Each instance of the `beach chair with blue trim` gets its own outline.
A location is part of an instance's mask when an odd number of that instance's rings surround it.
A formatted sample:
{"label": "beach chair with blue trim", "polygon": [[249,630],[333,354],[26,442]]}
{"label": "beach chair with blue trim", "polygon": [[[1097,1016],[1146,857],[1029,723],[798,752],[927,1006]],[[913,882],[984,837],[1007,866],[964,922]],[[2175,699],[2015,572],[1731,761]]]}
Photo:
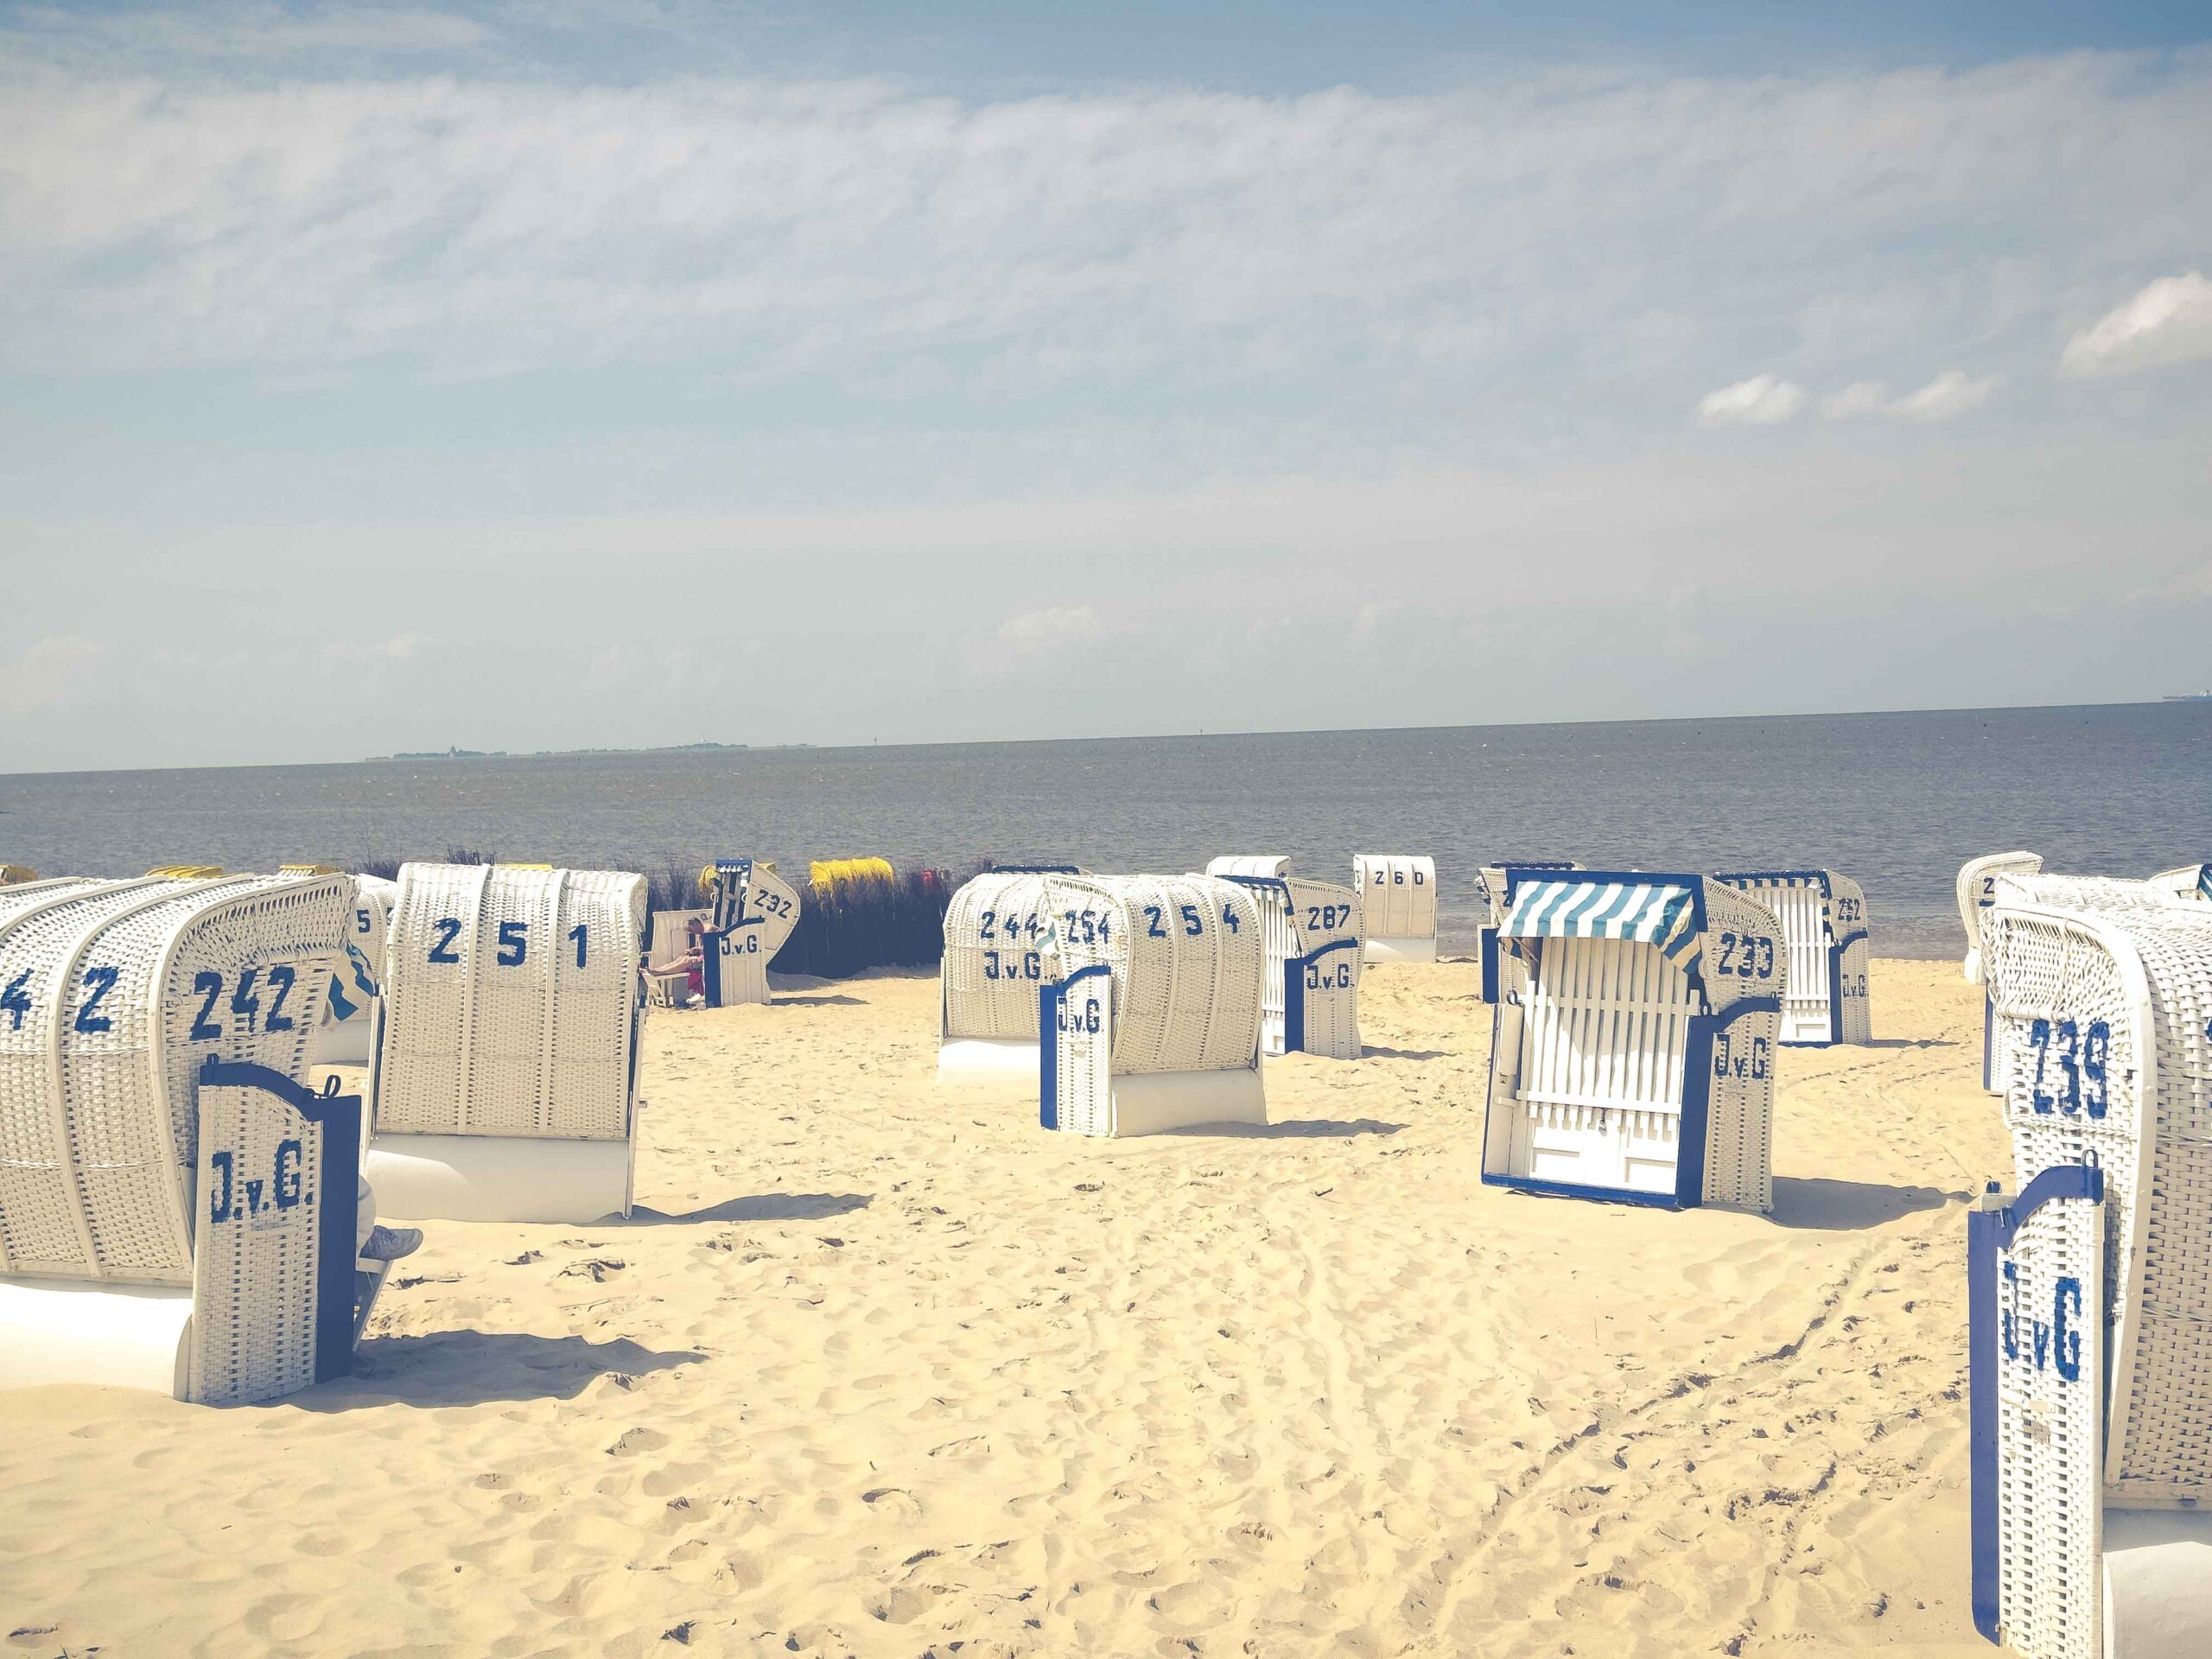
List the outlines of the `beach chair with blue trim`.
{"label": "beach chair with blue trim", "polygon": [[359,1098],[311,1092],[301,1080],[353,892],[346,877],[236,877],[39,882],[0,893],[0,1388],[67,1382],[143,1388],[211,1405],[269,1400],[345,1373],[389,1264],[359,1260]]}
{"label": "beach chair with blue trim", "polygon": [[1033,1085],[1039,1074],[1038,995],[1045,977],[1044,946],[1053,937],[1056,920],[1046,887],[1048,876],[1088,874],[1072,863],[1004,865],[982,873],[954,891],[943,921],[938,1080],[953,1086],[1014,1082]]}
{"label": "beach chair with blue trim", "polygon": [[1485,1004],[1497,1005],[1507,991],[1524,988],[1524,982],[1517,976],[1517,964],[1501,961],[1498,945],[1499,930],[1507,912],[1506,896],[1509,872],[1556,873],[1579,870],[1584,868],[1578,861],[1537,861],[1509,862],[1478,868],[1476,886],[1479,920],[1478,956],[1480,978],[1479,999]]}
{"label": "beach chair with blue trim", "polygon": [[645,899],[645,879],[632,873],[502,866],[403,864],[388,933],[372,1082],[368,1174],[384,1211],[404,1218],[582,1223],[630,1212],[639,1117],[638,1065],[645,1014],[639,959]]}
{"label": "beach chair with blue trim", "polygon": [[2212,861],[2189,865],[2154,874],[2149,880],[2152,886],[2179,898],[2197,902],[2212,903]]}
{"label": "beach chair with blue trim", "polygon": [[1981,919],[1981,959],[2006,1058],[2001,1090],[2013,1155],[2012,1192],[1993,1192],[1968,1219],[1973,1610],[1979,1630],[2029,1659],[2164,1659],[2212,1653],[2212,918],[2192,901],[2145,900],[2139,884],[2028,876],[2001,881]]}
{"label": "beach chair with blue trim", "polygon": [[1207,866],[1207,877],[1235,881],[1250,891],[1260,907],[1265,956],[1261,1047],[1271,1058],[1298,1052],[1336,1058],[1357,1058],[1363,1051],[1357,1021],[1357,1001],[1366,931],[1364,907],[1357,893],[1348,887],[1294,877],[1288,858],[1271,854],[1217,856]]}
{"label": "beach chair with blue trim", "polygon": [[397,887],[394,881],[366,874],[350,877],[354,889],[342,962],[326,988],[325,1011],[313,1043],[312,1058],[315,1065],[368,1065],[372,1057],[374,1023],[391,906]]}
{"label": "beach chair with blue trim", "polygon": [[721,859],[701,873],[702,889],[710,904],[710,914],[702,938],[704,1001],[709,1008],[772,1002],[767,978],[769,964],[798,926],[802,901],[796,889],[781,879],[772,861],[749,859]]}
{"label": "beach chair with blue trim", "polygon": [[1260,903],[1252,888],[1237,881],[1199,876],[1054,876],[1046,878],[1046,902],[1054,922],[1039,949],[1042,979],[1033,1001],[1039,1038],[1039,1122],[1048,1129],[1090,1136],[1124,1136],[1206,1125],[1264,1124],[1268,1119],[1259,1052],[1264,958]]}
{"label": "beach chair with blue trim", "polygon": [[1436,872],[1433,859],[1424,855],[1355,854],[1353,888],[1361,899],[1367,931],[1361,953],[1366,962],[1433,962],[1437,959],[1438,925]]}
{"label": "beach chair with blue trim", "polygon": [[1872,1043],[1868,990],[1869,947],[1864,894],[1859,884],[1832,871],[1810,869],[1726,873],[1717,877],[1777,913],[1784,926],[1788,962],[1783,989],[1780,1041],[1792,1046],[1865,1046]]}
{"label": "beach chair with blue trim", "polygon": [[1484,1181],[1527,1191],[1679,1207],[1710,1205],[1770,1211],[1771,1117],[1785,949],[1781,923],[1772,912],[1719,880],[1684,874],[1531,871],[1516,867],[1505,872],[1499,951],[1519,984],[1496,1007],[1482,1169]]}

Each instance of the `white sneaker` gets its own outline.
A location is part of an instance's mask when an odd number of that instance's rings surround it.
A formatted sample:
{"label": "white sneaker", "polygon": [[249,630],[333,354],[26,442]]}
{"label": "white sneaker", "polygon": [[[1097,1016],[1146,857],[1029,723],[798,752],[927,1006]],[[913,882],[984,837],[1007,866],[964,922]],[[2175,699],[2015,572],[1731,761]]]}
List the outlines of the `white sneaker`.
{"label": "white sneaker", "polygon": [[372,1230],[369,1239],[358,1253],[361,1259],[390,1262],[404,1258],[419,1249],[425,1239],[423,1230],[416,1228],[391,1228],[378,1224]]}

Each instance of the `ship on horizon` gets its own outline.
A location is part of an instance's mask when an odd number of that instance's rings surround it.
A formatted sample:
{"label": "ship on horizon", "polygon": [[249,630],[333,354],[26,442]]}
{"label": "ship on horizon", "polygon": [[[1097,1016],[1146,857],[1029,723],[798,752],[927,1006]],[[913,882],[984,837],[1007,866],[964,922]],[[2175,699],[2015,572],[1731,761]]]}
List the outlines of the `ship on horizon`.
{"label": "ship on horizon", "polygon": [[2162,699],[2166,702],[2212,702],[2212,689],[2192,693],[2168,694]]}

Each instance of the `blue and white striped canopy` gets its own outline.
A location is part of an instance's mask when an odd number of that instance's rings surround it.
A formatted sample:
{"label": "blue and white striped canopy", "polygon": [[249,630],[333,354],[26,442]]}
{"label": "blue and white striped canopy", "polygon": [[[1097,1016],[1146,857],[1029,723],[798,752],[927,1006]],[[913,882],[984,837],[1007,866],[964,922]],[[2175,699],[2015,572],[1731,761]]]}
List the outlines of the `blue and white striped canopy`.
{"label": "blue and white striped canopy", "polygon": [[2200,868],[2197,883],[2197,891],[2200,897],[2212,902],[2212,862],[2207,862]]}
{"label": "blue and white striped canopy", "polygon": [[1520,882],[1501,933],[1512,937],[1602,938],[1655,944],[1673,962],[1697,950],[1695,895],[1692,888],[1680,884],[1552,880]]}

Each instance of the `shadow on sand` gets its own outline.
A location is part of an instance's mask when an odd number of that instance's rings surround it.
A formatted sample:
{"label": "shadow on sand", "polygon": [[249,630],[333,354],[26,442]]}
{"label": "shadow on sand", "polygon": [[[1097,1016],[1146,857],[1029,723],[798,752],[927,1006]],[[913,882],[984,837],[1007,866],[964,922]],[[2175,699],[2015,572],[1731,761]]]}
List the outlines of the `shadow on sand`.
{"label": "shadow on sand", "polygon": [[1920,1185],[1899,1186],[1833,1179],[1776,1177],[1772,1222],[1785,1228],[1845,1231],[1876,1227],[1912,1213],[1940,1208],[1948,1202],[1966,1199],[1968,1195]]}
{"label": "shadow on sand", "polygon": [[331,1412],[396,1402],[424,1408],[527,1400],[573,1398],[596,1377],[606,1375],[637,1376],[704,1360],[704,1354],[687,1350],[653,1351],[626,1338],[595,1344],[582,1337],[460,1330],[370,1338],[355,1353],[355,1375],[291,1395],[287,1402],[311,1411]]}
{"label": "shadow on sand", "polygon": [[1432,1050],[1406,1050],[1372,1045],[1363,1047],[1361,1058],[1385,1058],[1419,1061],[1427,1061],[1446,1058],[1446,1052]]}
{"label": "shadow on sand", "polygon": [[1334,1139],[1370,1135],[1394,1135],[1405,1128],[1403,1124],[1364,1118],[1353,1120],[1294,1120],[1265,1124],[1230,1124],[1198,1125],[1166,1132],[1179,1135],[1246,1139]]}
{"label": "shadow on sand", "polygon": [[747,1196],[686,1212],[666,1214],[645,1206],[635,1206],[627,1224],[617,1221],[611,1225],[650,1226],[710,1223],[733,1223],[822,1220],[861,1210],[872,1203],[872,1195],[776,1192]]}

